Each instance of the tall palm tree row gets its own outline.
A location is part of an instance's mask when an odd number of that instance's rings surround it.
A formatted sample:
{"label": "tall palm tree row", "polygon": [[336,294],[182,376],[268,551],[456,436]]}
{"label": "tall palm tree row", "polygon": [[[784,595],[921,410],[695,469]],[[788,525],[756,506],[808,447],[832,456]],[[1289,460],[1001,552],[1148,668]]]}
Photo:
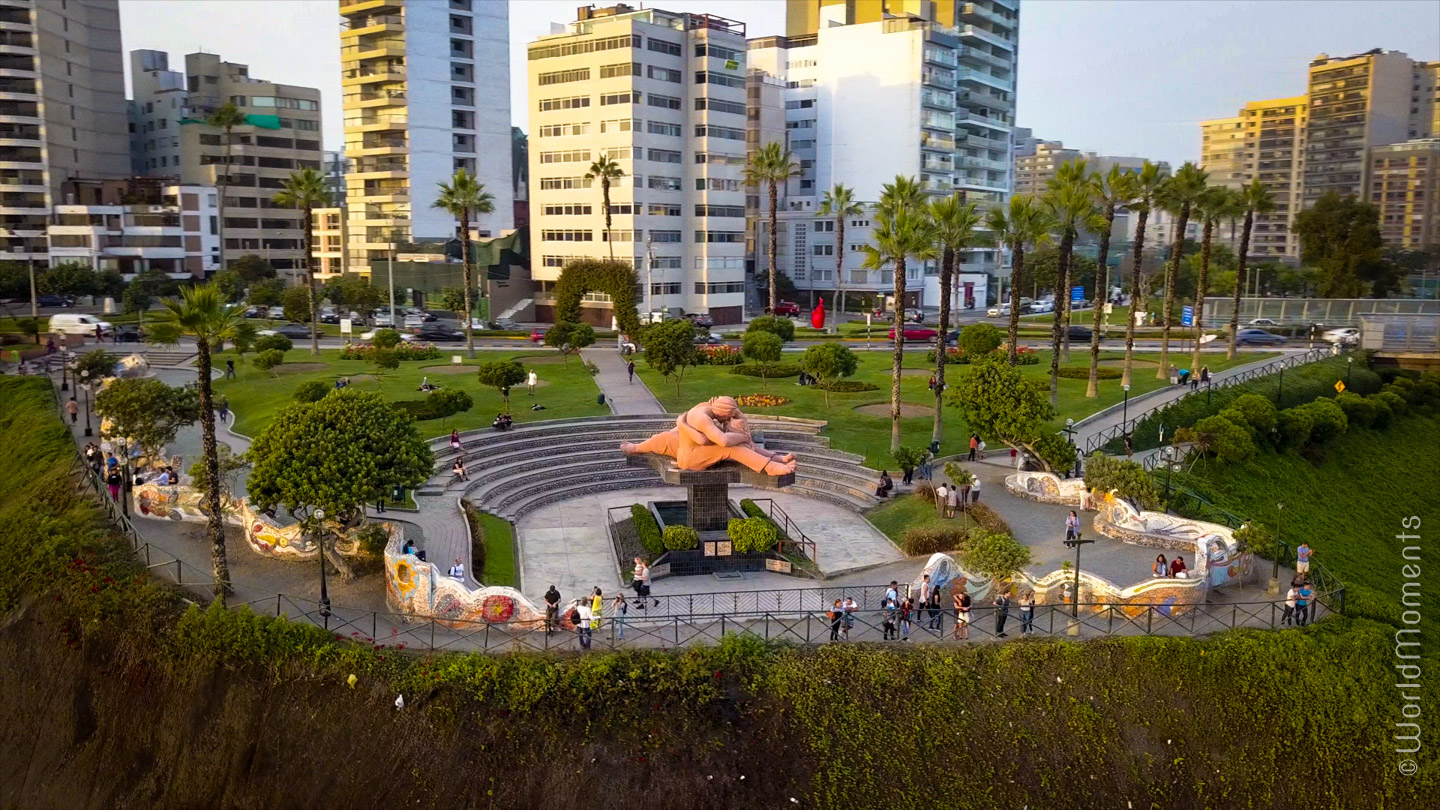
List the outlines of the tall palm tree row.
{"label": "tall palm tree row", "polygon": [[836,271],[836,293],[831,303],[838,323],[840,314],[844,312],[845,300],[843,269],[844,259],[846,251],[845,230],[847,218],[861,214],[865,210],[863,205],[855,200],[853,189],[838,183],[824,193],[817,216],[834,216],[836,236],[835,247]]}
{"label": "tall palm tree row", "polygon": [[[465,313],[462,319],[466,336],[467,352],[470,357],[475,357],[472,324],[473,306],[471,296],[474,285],[471,266],[470,225],[472,215],[490,213],[494,211],[493,196],[484,190],[484,185],[462,168],[456,171],[449,183],[439,182],[439,193],[432,207],[444,210],[457,218],[460,225],[463,295]],[[607,187],[606,215],[607,235],[609,231],[608,193]]]}
{"label": "tall palm tree row", "polygon": [[1193,320],[1194,335],[1190,368],[1193,374],[1197,374],[1200,367],[1200,340],[1203,330],[1204,303],[1208,290],[1212,239],[1216,228],[1222,221],[1232,216],[1232,212],[1240,208],[1236,193],[1226,187],[1209,187],[1196,204],[1195,211],[1202,224],[1202,234],[1199,272],[1197,282]]}
{"label": "tall palm tree row", "polygon": [[1099,238],[1096,289],[1094,297],[1089,373],[1086,394],[1086,398],[1096,398],[1098,394],[1098,367],[1101,335],[1106,331],[1107,321],[1106,307],[1109,297],[1110,281],[1108,264],[1111,233],[1117,209],[1126,207],[1134,197],[1135,182],[1131,174],[1123,171],[1117,166],[1112,166],[1108,174],[1103,175],[1097,172],[1091,175],[1091,188],[1094,198],[1102,212],[1104,226],[1098,230]]}
{"label": "tall palm tree row", "polygon": [[1024,260],[1027,247],[1048,243],[1050,239],[1051,220],[1043,205],[1033,196],[1028,194],[1016,194],[1011,197],[1008,204],[997,204],[991,207],[986,218],[986,227],[998,244],[1008,248],[1011,253],[1011,302],[1008,329],[1008,361],[1013,367],[1018,361],[1018,335],[1021,291],[1024,283]]}
{"label": "tall palm tree row", "polygon": [[308,291],[312,355],[319,355],[318,339],[319,327],[318,311],[319,291],[312,267],[313,221],[312,213],[315,208],[324,207],[329,203],[325,177],[317,170],[308,168],[291,174],[282,184],[282,190],[274,196],[274,203],[279,206],[303,210],[303,258]]}
{"label": "tall palm tree row", "polygon": [[1229,331],[1229,341],[1227,358],[1233,359],[1236,353],[1241,293],[1244,285],[1247,262],[1247,256],[1255,215],[1273,211],[1275,207],[1274,198],[1266,187],[1257,179],[1241,189],[1239,201],[1244,210],[1244,215],[1240,245],[1237,256],[1237,266]]}
{"label": "tall palm tree row", "polygon": [[952,196],[938,199],[929,203],[928,214],[933,224],[936,240],[941,253],[939,319],[936,339],[935,410],[931,442],[939,442],[942,438],[942,396],[945,385],[945,361],[946,339],[949,329],[950,304],[952,299],[959,253],[976,243],[981,219],[976,203],[963,203],[958,193]]}
{"label": "tall palm tree row", "polygon": [[1169,356],[1169,344],[1173,318],[1172,314],[1175,298],[1175,284],[1182,255],[1187,225],[1195,207],[1203,198],[1207,190],[1208,173],[1188,160],[1164,186],[1162,195],[1163,207],[1175,216],[1175,231],[1169,258],[1166,269],[1160,361],[1157,370],[1157,379],[1168,378]]}
{"label": "tall palm tree row", "polygon": [[162,302],[164,308],[150,324],[150,341],[165,344],[177,344],[182,336],[195,339],[197,354],[196,364],[202,434],[202,451],[207,474],[207,484],[204,499],[208,517],[206,534],[210,542],[215,596],[223,605],[230,583],[225,543],[224,522],[213,403],[212,374],[212,352],[221,350],[225,341],[234,339],[243,327],[242,306],[229,304],[218,284],[212,283],[180,288],[180,299],[167,299]]}
{"label": "tall palm tree row", "polygon": [[751,154],[743,172],[743,179],[746,185],[767,189],[769,208],[767,250],[769,291],[768,296],[768,311],[774,313],[777,303],[777,274],[778,186],[792,177],[800,175],[800,168],[789,149],[783,148],[779,142],[770,142]]}
{"label": "tall palm tree row", "polygon": [[1167,180],[1157,164],[1145,161],[1140,172],[1134,175],[1131,201],[1128,207],[1137,217],[1136,233],[1133,248],[1130,287],[1130,312],[1127,320],[1125,353],[1122,380],[1122,387],[1128,387],[1132,381],[1133,357],[1136,322],[1136,314],[1143,310],[1146,296],[1141,294],[1143,252],[1148,215],[1157,204],[1159,193]]}
{"label": "tall palm tree row", "polygon": [[225,218],[226,214],[225,197],[231,163],[234,128],[245,123],[245,116],[233,102],[226,102],[216,109],[206,120],[207,126],[224,130],[224,165],[216,175],[216,183],[218,194],[218,234],[221,246],[222,266],[225,253]]}
{"label": "tall palm tree row", "polygon": [[900,448],[900,404],[904,338],[904,312],[907,260],[912,257],[918,260],[933,258],[935,254],[933,227],[925,209],[923,192],[913,177],[897,176],[894,182],[884,185],[872,233],[873,245],[866,245],[864,268],[880,270],[888,265],[893,267],[895,303],[893,319],[893,336],[891,410],[892,427],[891,452]]}
{"label": "tall palm tree row", "polygon": [[[585,181],[600,180],[605,228],[605,238],[609,246],[609,254],[610,260],[614,261],[614,242],[611,231],[612,216],[610,201],[610,190],[613,181],[624,176],[624,172],[618,164],[608,156],[602,154],[600,158],[592,164],[589,170],[584,176]],[[473,357],[473,345],[471,351]]]}
{"label": "tall palm tree row", "polygon": [[1092,198],[1092,191],[1084,160],[1074,160],[1058,168],[1042,198],[1060,234],[1056,296],[1052,328],[1052,347],[1050,393],[1052,405],[1058,405],[1058,379],[1060,362],[1069,358],[1062,351],[1062,345],[1068,337],[1067,317],[1069,308],[1070,267],[1075,240],[1080,230],[1099,230],[1104,224]]}

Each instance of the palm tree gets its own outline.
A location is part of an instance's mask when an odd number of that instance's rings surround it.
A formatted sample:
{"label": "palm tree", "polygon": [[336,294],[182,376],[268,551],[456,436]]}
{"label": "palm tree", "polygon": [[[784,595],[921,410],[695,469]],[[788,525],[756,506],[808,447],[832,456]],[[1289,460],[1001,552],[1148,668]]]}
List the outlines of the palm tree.
{"label": "palm tree", "polygon": [[854,200],[853,189],[838,183],[823,194],[821,205],[817,212],[817,216],[833,216],[835,220],[836,240],[835,244],[837,293],[833,302],[837,320],[844,309],[843,267],[845,252],[845,226],[847,217],[859,215],[865,210],[863,205]]}
{"label": "palm tree", "polygon": [[[471,295],[473,284],[470,262],[470,219],[473,214],[486,214],[494,211],[493,196],[484,190],[484,184],[479,182],[464,169],[458,169],[449,183],[438,183],[440,191],[432,207],[447,211],[459,220],[461,249],[463,294],[465,313],[463,319],[468,355],[475,358],[472,325],[472,306]],[[605,183],[607,232],[609,232],[608,179]]]}
{"label": "palm tree", "polygon": [[1098,366],[1101,334],[1106,330],[1107,320],[1105,308],[1109,298],[1110,283],[1108,269],[1108,258],[1111,233],[1117,209],[1129,205],[1135,194],[1135,181],[1132,174],[1123,171],[1117,166],[1112,166],[1108,175],[1092,174],[1090,180],[1091,192],[1102,213],[1104,225],[1098,232],[1099,237],[1096,290],[1092,312],[1092,330],[1089,373],[1086,398],[1096,398],[1098,394]]}
{"label": "palm tree", "polygon": [[944,389],[946,340],[949,324],[950,306],[959,252],[976,243],[982,218],[977,209],[977,203],[963,203],[958,193],[953,196],[932,201],[929,205],[929,216],[933,224],[941,255],[939,319],[936,341],[935,409],[932,442],[939,442],[942,437],[942,394]]}
{"label": "palm tree", "polygon": [[1017,356],[1021,290],[1023,283],[1025,248],[1046,243],[1050,240],[1051,221],[1048,213],[1034,196],[1027,194],[1018,194],[1011,197],[1008,205],[996,204],[989,210],[985,225],[997,243],[1008,248],[1011,253],[1011,306],[1008,330],[1008,360],[1013,367],[1018,361]]}
{"label": "palm tree", "polygon": [[1170,333],[1175,295],[1175,283],[1179,265],[1182,255],[1187,225],[1195,206],[1203,199],[1207,188],[1208,172],[1199,168],[1194,162],[1187,161],[1163,187],[1162,196],[1163,207],[1175,216],[1175,232],[1170,256],[1166,268],[1164,304],[1160,361],[1157,370],[1157,379],[1168,378]]}
{"label": "palm tree", "polygon": [[215,282],[180,288],[180,300],[167,299],[162,302],[164,309],[152,321],[149,334],[154,343],[177,344],[182,336],[195,339],[198,356],[196,361],[204,459],[207,473],[207,486],[204,495],[208,515],[207,534],[210,540],[215,597],[223,603],[230,584],[225,544],[223,507],[221,501],[221,484],[215,430],[212,384],[212,351],[220,351],[226,341],[234,339],[243,325],[241,306],[228,304],[226,297]]}
{"label": "palm tree", "polygon": [[[599,180],[601,185],[604,214],[606,240],[609,245],[610,260],[614,261],[614,253],[611,229],[612,218],[610,200],[611,182],[624,176],[624,172],[616,162],[606,155],[601,155],[598,161],[593,162],[589,170],[584,176],[585,181]],[[471,346],[471,356],[473,357],[473,346]]]}
{"label": "palm tree", "polygon": [[1091,182],[1086,172],[1086,161],[1079,159],[1062,165],[1047,184],[1048,188],[1042,199],[1060,235],[1056,297],[1052,329],[1052,348],[1050,394],[1052,405],[1058,405],[1058,370],[1062,359],[1068,361],[1068,328],[1070,271],[1074,242],[1080,230],[1098,231],[1104,227],[1105,223],[1092,198]]}
{"label": "palm tree", "polygon": [[893,322],[892,391],[892,427],[891,452],[900,448],[900,386],[902,375],[904,336],[904,301],[907,259],[913,257],[919,260],[933,258],[935,254],[933,226],[921,201],[922,195],[910,193],[912,188],[918,192],[918,187],[912,178],[897,177],[895,183],[885,186],[872,234],[875,245],[866,245],[864,268],[881,269],[888,265],[893,266],[895,299]]}
{"label": "palm tree", "polygon": [[1242,189],[1239,196],[1239,204],[1244,208],[1244,215],[1234,290],[1227,357],[1233,360],[1236,352],[1241,292],[1243,288],[1247,262],[1247,256],[1255,215],[1274,211],[1275,201],[1268,189],[1257,179]]}
{"label": "palm tree", "polygon": [[1193,324],[1195,330],[1190,367],[1192,374],[1198,374],[1200,363],[1200,340],[1203,330],[1204,300],[1208,290],[1208,277],[1212,238],[1216,227],[1222,220],[1229,218],[1238,210],[1243,210],[1235,192],[1225,187],[1210,187],[1196,204],[1194,209],[1202,223],[1202,234],[1200,264],[1195,297]]}
{"label": "palm tree", "polygon": [[214,111],[206,121],[207,126],[224,130],[224,165],[221,172],[217,172],[216,183],[218,194],[218,234],[221,247],[222,267],[225,263],[223,259],[226,250],[225,241],[225,195],[231,163],[233,128],[245,124],[245,116],[233,102],[226,102]]}
{"label": "palm tree", "polygon": [[1145,231],[1149,213],[1156,205],[1160,190],[1167,180],[1157,164],[1145,161],[1140,172],[1134,175],[1133,195],[1128,208],[1137,218],[1136,234],[1133,247],[1130,291],[1130,311],[1127,321],[1125,354],[1122,378],[1122,388],[1131,385],[1136,321],[1135,315],[1144,304],[1140,293],[1141,288]]}
{"label": "palm tree", "polygon": [[769,236],[767,240],[767,255],[769,271],[769,312],[774,312],[777,304],[776,261],[778,185],[799,174],[801,170],[789,150],[783,149],[779,142],[770,142],[751,154],[742,174],[745,185],[768,188],[769,216]]}
{"label": "palm tree", "polygon": [[312,271],[313,218],[312,213],[314,208],[325,207],[329,201],[325,177],[317,170],[308,168],[291,174],[282,184],[282,190],[274,196],[274,203],[279,206],[301,209],[303,213],[303,258],[309,295],[312,355],[319,355],[318,338],[319,325],[318,318],[318,293],[317,282]]}

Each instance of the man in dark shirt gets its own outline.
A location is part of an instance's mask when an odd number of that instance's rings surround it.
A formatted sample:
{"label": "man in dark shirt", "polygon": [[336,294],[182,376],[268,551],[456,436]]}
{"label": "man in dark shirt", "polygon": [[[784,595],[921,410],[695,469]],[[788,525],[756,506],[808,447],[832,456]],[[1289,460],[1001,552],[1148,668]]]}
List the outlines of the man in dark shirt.
{"label": "man in dark shirt", "polygon": [[545,619],[545,627],[547,636],[552,634],[557,626],[558,609],[561,599],[561,595],[554,585],[552,584],[544,595],[545,608],[546,612]]}

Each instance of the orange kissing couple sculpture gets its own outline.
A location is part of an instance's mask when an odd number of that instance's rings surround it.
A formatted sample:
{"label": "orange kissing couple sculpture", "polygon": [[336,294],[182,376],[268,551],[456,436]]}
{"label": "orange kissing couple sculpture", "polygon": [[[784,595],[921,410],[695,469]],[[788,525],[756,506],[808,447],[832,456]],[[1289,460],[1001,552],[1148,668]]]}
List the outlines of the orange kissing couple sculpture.
{"label": "orange kissing couple sculpture", "polygon": [[755,444],[736,401],[730,397],[717,397],[697,405],[677,418],[675,429],[659,433],[640,443],[623,442],[620,449],[628,455],[651,453],[673,457],[681,470],[705,470],[725,460],[733,460],[756,472],[773,477],[795,472],[796,463],[793,454],[769,451]]}

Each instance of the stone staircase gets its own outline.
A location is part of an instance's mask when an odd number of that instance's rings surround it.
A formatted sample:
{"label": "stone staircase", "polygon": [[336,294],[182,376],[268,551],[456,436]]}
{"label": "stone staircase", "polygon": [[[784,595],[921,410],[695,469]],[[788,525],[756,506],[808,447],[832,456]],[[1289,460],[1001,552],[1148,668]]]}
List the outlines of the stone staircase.
{"label": "stone staircase", "polygon": [[[183,348],[168,348],[164,349],[148,348],[142,352],[147,362],[152,366],[172,367],[184,365],[198,355],[194,349]],[[122,351],[116,353],[122,355],[126,353]],[[223,372],[223,363],[221,368]]]}
{"label": "stone staircase", "polygon": [[[638,441],[674,426],[674,415],[615,415],[599,417],[556,420],[520,425],[505,432],[483,429],[462,434],[462,450],[469,481],[458,481],[450,471],[456,455],[444,436],[430,442],[436,457],[435,474],[415,493],[421,496],[467,497],[480,508],[512,521],[538,507],[571,497],[605,491],[665,486],[656,471],[629,465],[618,449],[620,441]],[[829,438],[821,433],[824,422],[752,415],[748,417],[757,436],[770,448],[794,453],[797,458],[796,483],[785,491],[823,500],[858,511],[879,503],[872,493],[878,474],[861,466],[861,456],[829,448]]]}

